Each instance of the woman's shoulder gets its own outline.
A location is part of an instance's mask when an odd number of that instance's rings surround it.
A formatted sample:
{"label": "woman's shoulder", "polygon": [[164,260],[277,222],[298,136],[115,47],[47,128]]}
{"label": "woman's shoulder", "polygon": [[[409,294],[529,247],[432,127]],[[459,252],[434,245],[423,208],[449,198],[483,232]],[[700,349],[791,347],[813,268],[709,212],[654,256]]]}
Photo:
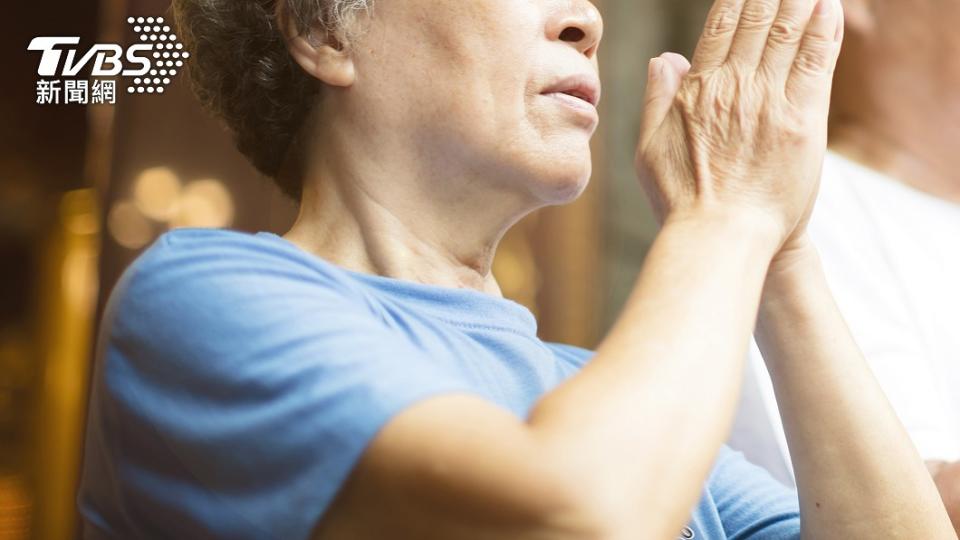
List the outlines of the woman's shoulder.
{"label": "woman's shoulder", "polygon": [[125,272],[124,279],[126,287],[136,287],[141,295],[162,291],[166,295],[199,287],[208,292],[245,292],[251,287],[256,290],[272,287],[284,288],[308,285],[312,287],[327,287],[347,292],[356,287],[348,273],[335,265],[306,253],[276,235],[265,233],[254,234],[220,229],[177,229],[161,235]]}
{"label": "woman's shoulder", "polygon": [[316,325],[350,310],[362,315],[369,312],[363,291],[348,273],[332,264],[307,254],[277,236],[218,230],[181,229],[165,233],[128,268],[111,294],[104,320],[114,337],[135,337],[139,343],[147,339],[178,339],[191,340],[196,336],[216,334],[235,336],[256,335],[261,329],[280,319],[291,325],[297,317],[310,317]]}
{"label": "woman's shoulder", "polygon": [[288,241],[272,233],[252,233],[223,229],[182,228],[163,233],[131,266],[138,272],[162,272],[176,266],[189,271],[193,265],[211,265],[219,269],[226,269],[239,266],[250,269],[266,267],[270,269],[283,271],[297,269],[331,277],[347,278],[347,273],[335,265],[301,250]]}

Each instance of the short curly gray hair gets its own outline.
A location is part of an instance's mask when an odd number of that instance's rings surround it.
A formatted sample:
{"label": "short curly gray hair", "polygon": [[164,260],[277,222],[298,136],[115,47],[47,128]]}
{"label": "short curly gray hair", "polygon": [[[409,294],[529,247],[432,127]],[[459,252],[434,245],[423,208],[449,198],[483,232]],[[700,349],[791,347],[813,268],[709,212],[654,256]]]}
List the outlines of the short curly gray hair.
{"label": "short curly gray hair", "polygon": [[183,42],[192,55],[189,70],[194,91],[203,105],[224,121],[234,134],[237,147],[260,172],[274,179],[283,192],[298,201],[302,193],[302,178],[281,173],[288,158],[301,160],[303,156],[290,156],[304,130],[304,123],[316,101],[321,88],[320,82],[302,70],[288,52],[282,31],[277,26],[276,15],[279,1],[302,35],[316,28],[337,37],[341,44],[347,45],[352,22],[357,13],[369,9],[372,0],[172,0],[173,12]]}

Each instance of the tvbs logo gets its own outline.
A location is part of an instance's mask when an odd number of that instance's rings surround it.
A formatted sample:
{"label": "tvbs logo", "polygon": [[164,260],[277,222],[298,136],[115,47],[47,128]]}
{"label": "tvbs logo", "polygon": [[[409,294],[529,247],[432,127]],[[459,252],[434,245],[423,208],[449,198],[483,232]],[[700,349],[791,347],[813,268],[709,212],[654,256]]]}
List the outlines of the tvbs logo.
{"label": "tvbs logo", "polygon": [[[140,40],[127,48],[114,43],[96,44],[84,51],[79,48],[80,37],[35,37],[28,46],[28,50],[41,52],[38,68],[37,104],[94,104],[115,103],[117,81],[121,80],[128,94],[163,93],[190,56],[162,17],[131,17],[126,20]],[[82,74],[88,74],[91,80],[87,80]]]}

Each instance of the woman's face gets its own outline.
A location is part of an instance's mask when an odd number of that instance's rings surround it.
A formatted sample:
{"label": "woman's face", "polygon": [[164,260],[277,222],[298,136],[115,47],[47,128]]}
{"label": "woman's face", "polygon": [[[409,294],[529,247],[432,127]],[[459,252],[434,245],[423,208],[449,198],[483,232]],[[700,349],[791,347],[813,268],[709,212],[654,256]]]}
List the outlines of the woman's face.
{"label": "woman's face", "polygon": [[596,53],[602,31],[602,21],[595,7],[586,0],[378,0],[354,43],[355,82],[350,92],[351,110],[376,129],[400,134],[419,162],[444,179],[462,178],[474,183],[478,177],[492,189],[513,191],[544,205],[569,202],[583,191],[591,172],[590,139],[598,124],[596,106],[600,91]]}

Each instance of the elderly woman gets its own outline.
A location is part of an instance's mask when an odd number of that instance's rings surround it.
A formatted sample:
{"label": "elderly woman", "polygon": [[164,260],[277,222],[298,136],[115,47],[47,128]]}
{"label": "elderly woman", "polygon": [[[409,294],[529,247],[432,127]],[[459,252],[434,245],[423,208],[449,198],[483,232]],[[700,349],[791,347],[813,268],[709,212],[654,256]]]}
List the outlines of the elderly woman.
{"label": "elderly woman", "polygon": [[[669,53],[652,61],[637,167],[663,225],[620,320],[595,352],[540,341],[530,312],[501,296],[490,267],[498,242],[510,226],[534,209],[575,200],[590,177],[589,140],[597,125],[599,14],[587,0],[381,0],[371,7],[362,0],[174,0],[179,22],[195,56],[191,72],[199,95],[234,131],[241,151],[300,203],[300,217],[287,235],[182,230],[165,235],[130,268],[111,297],[100,348],[80,499],[87,538],[577,539],[784,538],[803,538],[955,538],[933,484],[872,378],[833,304],[805,232],[823,157],[831,75],[841,40],[842,16],[836,0],[717,0],[692,63]],[[732,419],[746,348],[759,311],[758,333],[774,377],[797,471],[799,498],[721,445]]]}

